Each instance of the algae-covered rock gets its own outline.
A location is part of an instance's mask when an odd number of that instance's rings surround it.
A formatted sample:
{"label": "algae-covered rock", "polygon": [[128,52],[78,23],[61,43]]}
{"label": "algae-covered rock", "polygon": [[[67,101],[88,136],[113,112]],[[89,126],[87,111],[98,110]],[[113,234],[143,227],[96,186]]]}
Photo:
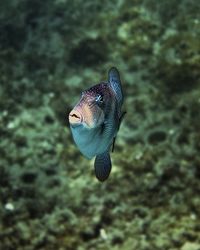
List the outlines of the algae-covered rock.
{"label": "algae-covered rock", "polygon": [[186,242],[181,248],[181,250],[196,250],[200,249],[200,245],[196,243],[188,242]]}

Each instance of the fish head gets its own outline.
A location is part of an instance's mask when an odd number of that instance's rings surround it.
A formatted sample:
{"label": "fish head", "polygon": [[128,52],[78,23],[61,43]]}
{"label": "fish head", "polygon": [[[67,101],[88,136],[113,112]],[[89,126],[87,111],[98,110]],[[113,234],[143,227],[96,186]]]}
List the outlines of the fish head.
{"label": "fish head", "polygon": [[76,127],[81,125],[85,128],[88,129],[92,129],[98,127],[102,124],[104,123],[106,115],[106,109],[111,98],[111,94],[110,92],[109,85],[106,83],[100,83],[82,92],[81,98],[80,100],[72,110],[69,114],[69,122],[71,127]]}
{"label": "fish head", "polygon": [[104,151],[108,146],[108,142],[104,138],[104,134],[106,119],[109,115],[109,111],[111,106],[112,100],[112,91],[107,83],[100,83],[82,92],[81,98],[69,114],[69,121],[72,134],[73,138],[79,149],[83,155],[90,159],[99,153]]}

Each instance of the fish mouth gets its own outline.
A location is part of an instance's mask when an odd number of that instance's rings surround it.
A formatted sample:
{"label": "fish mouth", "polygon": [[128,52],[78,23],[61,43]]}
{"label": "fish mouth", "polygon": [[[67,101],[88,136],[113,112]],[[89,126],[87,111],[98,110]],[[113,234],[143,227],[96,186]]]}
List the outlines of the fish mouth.
{"label": "fish mouth", "polygon": [[69,115],[69,123],[72,125],[80,125],[82,123],[83,119],[83,118],[80,112],[79,111],[74,109],[74,110],[71,111]]}

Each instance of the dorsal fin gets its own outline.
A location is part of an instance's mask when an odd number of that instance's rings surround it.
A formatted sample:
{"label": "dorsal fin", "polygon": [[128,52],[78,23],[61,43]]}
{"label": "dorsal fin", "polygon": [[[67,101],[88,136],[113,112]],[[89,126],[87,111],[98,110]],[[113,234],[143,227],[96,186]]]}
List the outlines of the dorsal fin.
{"label": "dorsal fin", "polygon": [[109,70],[108,75],[108,81],[110,84],[112,88],[116,94],[116,97],[120,105],[123,103],[123,96],[121,84],[120,75],[117,69],[118,68],[113,67]]}

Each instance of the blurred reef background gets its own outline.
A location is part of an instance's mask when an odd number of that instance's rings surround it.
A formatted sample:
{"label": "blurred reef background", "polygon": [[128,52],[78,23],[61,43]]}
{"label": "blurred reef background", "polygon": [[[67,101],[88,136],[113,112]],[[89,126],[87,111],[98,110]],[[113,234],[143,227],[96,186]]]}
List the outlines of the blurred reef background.
{"label": "blurred reef background", "polygon": [[[171,250],[200,250],[200,244],[200,11],[200,0],[160,0],[112,0],[108,1],[88,0],[51,0],[42,1],[38,0],[2,0],[0,4],[0,183],[0,250]],[[115,150],[112,154],[113,168],[109,180],[102,184],[97,181],[93,172],[93,162],[84,158],[74,144],[68,125],[68,113],[77,101],[81,91],[107,78],[107,71],[112,66],[116,66],[120,71],[125,94],[125,103],[124,108],[127,112],[116,141]]]}

